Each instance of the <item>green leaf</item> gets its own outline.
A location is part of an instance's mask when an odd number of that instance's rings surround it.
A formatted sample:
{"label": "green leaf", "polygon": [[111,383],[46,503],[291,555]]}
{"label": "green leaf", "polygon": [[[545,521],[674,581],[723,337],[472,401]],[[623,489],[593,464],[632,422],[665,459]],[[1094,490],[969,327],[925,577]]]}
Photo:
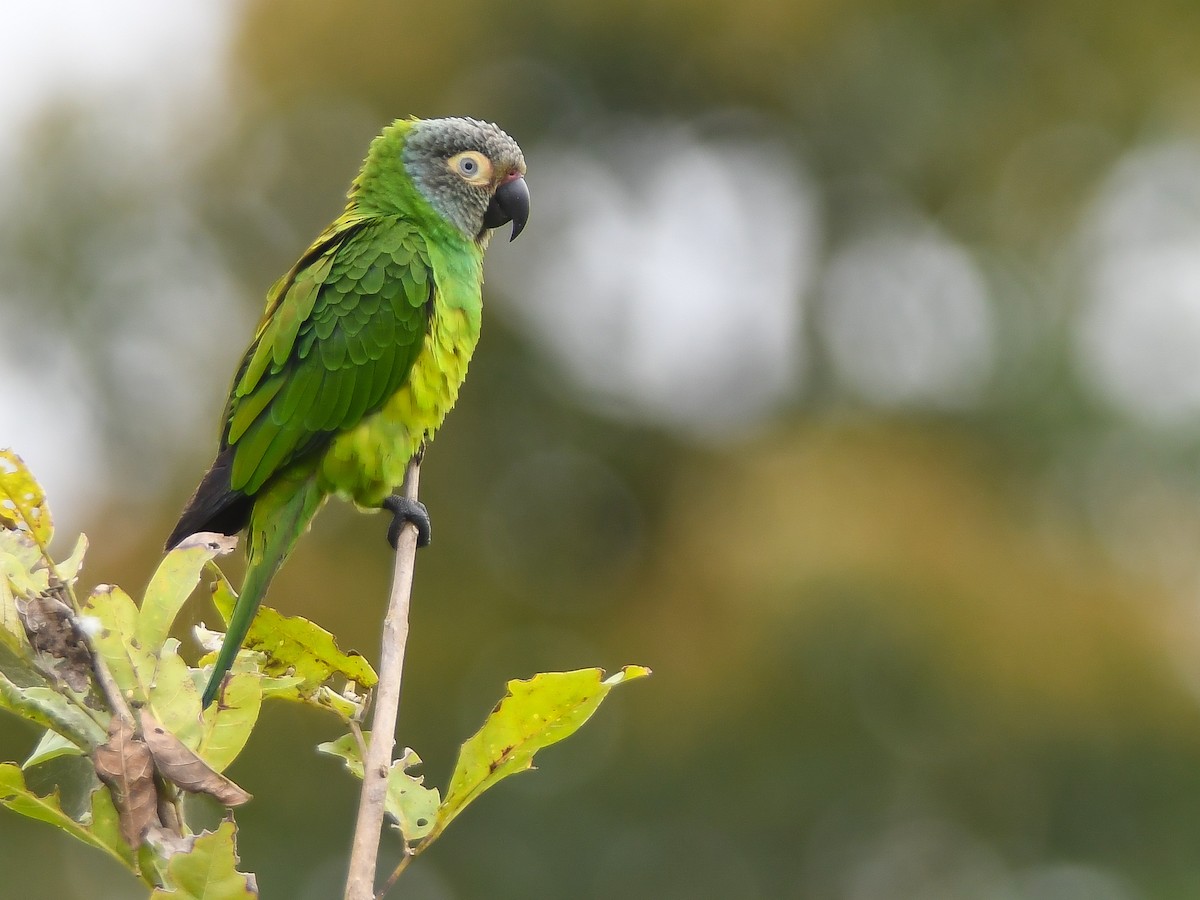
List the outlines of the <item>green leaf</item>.
{"label": "green leaf", "polygon": [[100,787],[91,794],[91,817],[88,827],[94,839],[101,844],[113,855],[120,859],[130,868],[134,868],[133,851],[121,836],[119,815],[109,790],[104,787]]}
{"label": "green leaf", "polygon": [[362,719],[365,709],[366,696],[362,695],[347,696],[328,686],[322,686],[314,692],[304,693],[304,680],[298,676],[262,676],[263,694],[264,699],[273,698],[297,702],[331,711],[345,722]]}
{"label": "green leaf", "polygon": [[82,567],[84,557],[88,548],[88,541],[85,534],[80,534],[73,551],[66,559],[55,563],[55,570],[59,581],[65,584],[72,584],[78,579],[78,574]]}
{"label": "green leaf", "polygon": [[[264,700],[272,698],[302,703],[331,711],[344,721],[361,719],[365,710],[367,697],[364,693],[341,693],[326,685],[314,691],[301,676],[292,674],[276,675],[261,674],[266,660],[266,655],[260,652],[242,649],[236,660],[253,660],[244,670],[259,673],[262,686],[262,695]],[[198,643],[210,653],[216,653],[224,637],[223,633],[208,629],[202,625],[196,625],[193,630]],[[240,664],[235,661],[235,668]]]}
{"label": "green leaf", "polygon": [[136,628],[136,644],[152,652],[163,644],[180,609],[197,585],[203,567],[217,556],[231,551],[236,545],[236,538],[210,533],[200,533],[187,538],[168,553],[156,571],[146,590]]}
{"label": "green leaf", "polygon": [[143,647],[137,645],[134,637],[139,614],[136,604],[122,589],[110,585],[98,585],[84,604],[84,615],[96,621],[89,628],[93,648],[100,654],[121,691],[128,697],[133,697],[143,702],[147,700],[154,661]]}
{"label": "green leaf", "polygon": [[199,746],[202,736],[201,699],[190,670],[178,653],[180,643],[171,637],[163,645],[159,653],[149,692],[149,703],[156,719],[190,749],[194,750]]}
{"label": "green leaf", "polygon": [[238,872],[236,867],[239,860],[235,847],[236,825],[228,821],[221,824],[215,832],[204,832],[196,838],[191,850],[173,855],[167,866],[168,889],[155,889],[150,900],[252,900],[259,896],[254,876]]}
{"label": "green leaf", "polygon": [[608,679],[603,679],[603,670],[597,668],[561,673],[542,673],[528,680],[513,680],[508,683],[508,695],[496,706],[479,731],[463,744],[445,799],[439,809],[435,830],[440,832],[471,802],[506,777],[532,768],[534,753],[571,735],[588,720],[615,685],[650,675],[650,669],[640,666],[627,666]]}
{"label": "green leaf", "polygon": [[26,657],[32,656],[23,624],[17,612],[16,598],[29,599],[43,593],[49,587],[49,576],[40,550],[28,532],[0,529],[0,640],[19,655]]}
{"label": "green leaf", "polygon": [[196,750],[197,755],[216,772],[221,772],[231,764],[245,746],[260,712],[263,693],[260,677],[255,673],[240,671],[236,663],[219,699],[204,710],[200,743]]}
{"label": "green leaf", "polygon": [[[345,763],[347,769],[351,774],[360,779],[363,777],[363,764],[357,740],[351,732],[334,741],[321,743],[317,745],[318,752],[339,758]],[[362,736],[364,742],[369,740],[370,733],[363,731]]]}
{"label": "green leaf", "polygon": [[67,738],[52,730],[47,730],[43,734],[38,744],[22,765],[22,769],[28,769],[34,766],[68,755],[81,755],[83,752],[80,747]]}
{"label": "green leaf", "polygon": [[424,776],[412,776],[406,771],[421,764],[421,758],[409,748],[405,748],[402,757],[392,763],[389,769],[388,788],[385,808],[392,816],[406,841],[418,840],[431,833],[435,825],[441,798],[438,790],[423,786]]}
{"label": "green leaf", "polygon": [[[31,659],[32,651],[16,606],[16,595],[26,596],[35,578],[32,570],[40,558],[40,552],[29,537],[21,532],[0,530],[0,641],[18,656]],[[47,586],[41,585],[34,593],[38,593]]]}
{"label": "green leaf", "polygon": [[46,728],[57,732],[81,747],[90,749],[104,742],[106,738],[103,728],[77,706],[71,703],[60,693],[48,687],[38,685],[23,687],[17,685],[4,675],[0,675],[0,706]]}
{"label": "green leaf", "polygon": [[[311,694],[334,674],[340,675],[364,688],[373,687],[379,679],[369,663],[360,655],[343,653],[338,647],[332,635],[312,622],[302,618],[285,616],[266,606],[260,608],[251,625],[243,647],[260,652],[266,657],[261,671],[269,676],[298,675],[304,680],[299,689],[305,694]],[[213,601],[227,624],[237,598],[227,580],[221,575],[214,584]]]}
{"label": "green leaf", "polygon": [[0,803],[25,816],[54,825],[87,844],[102,850],[122,862],[128,864],[128,857],[124,855],[104,837],[99,836],[87,827],[71,818],[62,808],[56,791],[45,797],[40,797],[31,791],[25,783],[22,771],[15,763],[0,764]]}
{"label": "green leaf", "polygon": [[0,453],[0,528],[27,531],[41,548],[48,546],[53,535],[53,525],[43,489],[30,472],[19,456],[9,449],[2,449]]}
{"label": "green leaf", "polygon": [[[41,551],[31,535],[27,531],[9,530],[0,528],[0,572],[29,573],[44,562]],[[39,592],[45,588],[45,583],[37,585],[35,592]]]}
{"label": "green leaf", "polygon": [[[405,748],[401,758],[392,762],[389,771],[385,810],[395,820],[406,841],[414,841],[424,837],[433,830],[440,801],[439,791],[423,785],[424,777],[411,775],[406,771],[421,764],[419,756],[409,748]],[[347,734],[335,741],[318,744],[318,751],[343,759],[348,772],[362,780],[364,769],[358,744],[353,734]],[[363,733],[364,741],[369,740],[369,733]]]}
{"label": "green leaf", "polygon": [[311,696],[303,698],[315,705],[329,709],[345,721],[362,719],[366,709],[367,695],[357,694],[350,696],[339,692],[328,686],[324,686]]}

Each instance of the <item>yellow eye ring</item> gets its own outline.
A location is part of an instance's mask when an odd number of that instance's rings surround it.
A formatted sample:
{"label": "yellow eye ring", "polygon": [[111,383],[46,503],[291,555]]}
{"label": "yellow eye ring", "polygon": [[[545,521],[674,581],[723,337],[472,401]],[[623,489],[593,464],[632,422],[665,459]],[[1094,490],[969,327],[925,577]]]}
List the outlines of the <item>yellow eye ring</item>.
{"label": "yellow eye ring", "polygon": [[475,185],[485,185],[491,181],[493,170],[492,162],[483,154],[477,151],[469,150],[454,155],[447,160],[447,165],[449,169],[470,184]]}

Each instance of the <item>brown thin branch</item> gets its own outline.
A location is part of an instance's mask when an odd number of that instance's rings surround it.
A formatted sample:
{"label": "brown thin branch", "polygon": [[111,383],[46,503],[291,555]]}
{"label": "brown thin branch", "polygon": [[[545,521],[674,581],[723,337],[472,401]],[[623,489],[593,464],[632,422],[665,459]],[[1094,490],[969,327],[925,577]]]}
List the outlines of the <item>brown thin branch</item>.
{"label": "brown thin branch", "polygon": [[[385,807],[388,774],[395,742],[395,729],[401,690],[403,665],[408,632],[408,618],[417,542],[417,529],[411,523],[402,528],[397,545],[391,594],[388,611],[384,621],[378,683],[375,688],[373,701],[374,709],[369,743],[364,761],[364,775],[345,891],[345,900],[373,900],[377,857]],[[408,464],[404,488],[405,496],[415,501],[418,491],[420,454]]]}
{"label": "brown thin branch", "polygon": [[[419,849],[414,850],[406,845],[404,855],[400,862],[384,884],[375,896],[375,900],[381,900],[388,893],[411,862],[419,854]],[[421,847],[426,846],[423,843]]]}

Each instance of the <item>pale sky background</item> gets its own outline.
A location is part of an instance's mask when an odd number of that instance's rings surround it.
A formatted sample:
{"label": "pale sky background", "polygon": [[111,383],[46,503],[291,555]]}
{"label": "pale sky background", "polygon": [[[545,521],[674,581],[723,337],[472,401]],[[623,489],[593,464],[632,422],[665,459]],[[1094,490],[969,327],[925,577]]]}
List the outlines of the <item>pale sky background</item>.
{"label": "pale sky background", "polygon": [[[817,350],[830,361],[848,402],[886,409],[966,410],[988,393],[999,367],[1025,364],[997,353],[1008,301],[976,254],[898,198],[869,230],[831,240],[821,229],[827,203],[794,152],[772,137],[733,142],[682,121],[613,121],[585,148],[566,135],[527,149],[536,207],[522,267],[514,254],[491,254],[488,277],[503,299],[491,309],[522,328],[596,411],[707,441],[735,441],[804,397],[809,357]],[[120,262],[98,273],[97,296],[136,311],[139,329],[122,331],[107,350],[123,402],[132,403],[152,426],[180,445],[210,431],[214,398],[188,388],[197,379],[218,394],[228,378],[195,368],[221,340],[243,343],[255,303],[228,276],[212,239],[190,214],[184,174],[218,142],[228,113],[224,65],[237,5],[207,1],[30,4],[9,13],[0,43],[0,205],[22,196],[21,149],[44,108],[68,100],[83,109],[110,111],[85,139],[83,185],[120,189],[127,179],[155,185],[144,219],[90,235],[104,259]],[[1096,397],[1140,428],[1185,428],[1200,415],[1200,150],[1189,144],[1167,142],[1134,150],[1113,169],[1059,255],[1062,284],[1078,284],[1078,307],[1065,309],[1077,370]],[[24,271],[0,282],[0,328],[9,340],[0,360],[0,444],[16,447],[47,486],[61,517],[71,524],[110,489],[89,376],[22,285],[39,274]],[[197,331],[178,310],[209,303],[229,332]],[[152,495],[162,473],[151,459],[139,461],[139,487]],[[20,350],[39,347],[36,377]]]}
{"label": "pale sky background", "polygon": [[[130,170],[170,172],[162,163],[163,149],[181,116],[203,117],[215,123],[224,96],[223,69],[235,5],[219,0],[177,0],[163,5],[121,0],[103,3],[53,2],[16,5],[7,11],[0,41],[0,206],[7,205],[20,185],[19,154],[40,112],[49,104],[67,101],[80,107],[112,109],[114,137]],[[35,379],[16,347],[9,346],[0,359],[0,444],[14,446],[46,486],[61,524],[77,526],[89,504],[105,495],[105,448],[100,445],[86,377],[72,358],[71,348],[59,345],[49,360],[40,359]],[[14,295],[12,278],[0,286],[0,332],[19,336],[22,347],[43,324],[25,296]],[[121,176],[101,170],[92,177]],[[96,162],[102,167],[106,158],[98,153]]]}

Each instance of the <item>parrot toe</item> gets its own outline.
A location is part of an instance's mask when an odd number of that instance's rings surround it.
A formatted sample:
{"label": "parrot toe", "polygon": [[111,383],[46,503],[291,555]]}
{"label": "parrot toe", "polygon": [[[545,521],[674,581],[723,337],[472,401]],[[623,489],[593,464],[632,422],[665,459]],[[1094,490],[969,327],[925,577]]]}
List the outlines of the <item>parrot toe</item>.
{"label": "parrot toe", "polygon": [[417,548],[427,547],[431,541],[431,525],[429,513],[425,505],[418,501],[414,501],[400,495],[392,495],[383,501],[383,508],[393,513],[393,519],[388,528],[387,539],[393,549],[397,549],[400,534],[405,524],[410,523],[417,529]]}

